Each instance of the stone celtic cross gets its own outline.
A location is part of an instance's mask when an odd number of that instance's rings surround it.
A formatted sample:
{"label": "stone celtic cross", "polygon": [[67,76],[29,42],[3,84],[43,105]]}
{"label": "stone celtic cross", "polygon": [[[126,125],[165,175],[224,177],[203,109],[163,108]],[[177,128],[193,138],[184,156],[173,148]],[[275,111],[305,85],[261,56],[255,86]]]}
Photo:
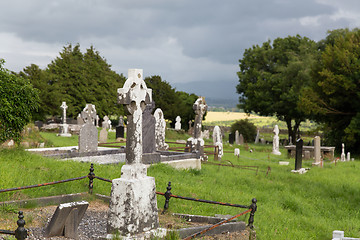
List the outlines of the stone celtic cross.
{"label": "stone celtic cross", "polygon": [[193,105],[193,110],[195,111],[196,117],[195,115],[194,132],[194,138],[199,138],[201,137],[201,133],[202,121],[203,116],[207,110],[207,105],[205,101],[204,97],[199,97],[195,102]]}
{"label": "stone celtic cross", "polygon": [[142,163],[142,114],[147,104],[152,103],[152,90],[148,89],[143,79],[143,69],[128,69],[128,78],[125,83],[123,87],[118,89],[118,99],[120,104],[125,104],[129,113],[128,118],[126,146],[126,164]]}
{"label": "stone celtic cross", "polygon": [[63,124],[66,124],[66,110],[68,107],[66,104],[65,100],[64,103],[63,101],[61,106],[60,106],[63,110]]}
{"label": "stone celtic cross", "polygon": [[95,118],[96,118],[96,112],[95,105],[91,104],[86,104],[86,106],[85,107],[81,113],[81,117],[85,123],[89,123],[87,122],[93,123]]}

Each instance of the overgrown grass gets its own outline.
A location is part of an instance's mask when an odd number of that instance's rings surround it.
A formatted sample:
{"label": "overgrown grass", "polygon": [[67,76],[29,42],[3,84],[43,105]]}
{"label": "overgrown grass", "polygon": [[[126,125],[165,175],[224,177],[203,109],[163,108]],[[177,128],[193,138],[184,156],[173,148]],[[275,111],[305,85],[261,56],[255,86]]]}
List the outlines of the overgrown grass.
{"label": "overgrown grass", "polygon": [[[203,164],[201,170],[177,170],[164,164],[158,164],[151,166],[148,170],[148,175],[155,177],[157,191],[165,192],[168,182],[172,182],[172,193],[178,195],[246,205],[250,205],[252,198],[257,198],[258,204],[254,225],[257,232],[257,239],[331,239],[332,230],[344,230],[347,236],[360,237],[360,222],[358,205],[360,201],[360,161],[333,164],[329,162],[325,162],[324,168],[310,167],[313,161],[304,161],[303,166],[312,168],[309,172],[303,175],[294,174],[290,172],[294,167],[294,159],[287,159],[285,150],[281,148],[282,156],[271,155],[272,146],[249,144],[248,148],[240,146],[240,159],[233,156],[234,147],[224,143],[224,150],[232,153],[225,153],[223,160],[228,160],[237,165],[258,166],[261,171],[257,174],[253,171],[228,167],[222,167]],[[0,188],[10,188],[59,180],[87,175],[89,171],[90,164],[70,161],[62,161],[46,158],[26,152],[21,149],[0,150]],[[88,179],[38,188],[0,194],[0,201],[82,192],[88,191]],[[195,202],[171,198],[169,211],[174,212],[205,215],[224,214],[236,215],[244,210],[242,209]],[[117,165],[95,165],[95,175],[111,179],[120,177],[121,164]],[[94,192],[109,195],[111,190],[111,184],[96,179],[94,183]],[[163,196],[158,196],[158,207],[162,208],[164,204]],[[290,166],[279,166],[278,161],[290,161]],[[249,214],[241,217],[240,220],[247,221]],[[269,165],[271,172],[267,177],[265,173]],[[174,140],[181,136],[176,135]],[[249,149],[254,150],[251,154]],[[57,137],[53,141],[57,142]]]}

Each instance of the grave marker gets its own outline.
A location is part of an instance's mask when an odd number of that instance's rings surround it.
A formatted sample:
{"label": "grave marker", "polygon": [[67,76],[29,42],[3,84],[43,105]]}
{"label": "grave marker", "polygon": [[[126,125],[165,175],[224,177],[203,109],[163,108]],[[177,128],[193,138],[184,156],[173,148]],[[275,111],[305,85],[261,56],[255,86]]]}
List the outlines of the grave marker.
{"label": "grave marker", "polygon": [[142,145],[143,153],[152,153],[156,151],[155,144],[155,119],[152,113],[155,107],[155,102],[153,101],[149,103],[147,103],[145,108],[142,114]]}
{"label": "grave marker", "polygon": [[181,130],[181,117],[179,116],[176,117],[175,130]]}
{"label": "grave marker", "polygon": [[119,122],[117,127],[116,128],[116,139],[120,138],[124,138],[124,131],[125,129],[124,125],[123,116],[120,116],[119,118]]}
{"label": "grave marker", "polygon": [[273,143],[273,149],[272,154],[277,155],[281,155],[281,152],[279,150],[279,130],[278,125],[275,125],[273,132],[274,132]]}
{"label": "grave marker", "polygon": [[83,124],[80,130],[79,136],[79,140],[78,144],[80,153],[85,152],[92,152],[97,151],[98,143],[98,131],[96,127],[94,126],[93,121],[96,116],[96,112],[95,105],[90,104],[86,104],[86,105],[82,112],[81,111],[81,116],[85,124]]}
{"label": "grave marker", "polygon": [[66,110],[68,107],[66,104],[65,100],[60,107],[63,109],[63,118],[62,116],[63,123],[61,125],[61,134],[60,132],[59,136],[67,137],[71,137],[71,134],[68,132],[69,126],[66,122]]}
{"label": "grave marker", "polygon": [[303,140],[299,138],[296,142],[296,147],[295,164],[295,170],[300,170],[302,167],[302,154],[303,144]]}
{"label": "grave marker", "polygon": [[155,142],[156,150],[159,151],[164,151],[168,150],[169,145],[165,143],[165,137],[166,123],[164,118],[163,111],[159,108],[157,108],[154,113],[155,123]]}

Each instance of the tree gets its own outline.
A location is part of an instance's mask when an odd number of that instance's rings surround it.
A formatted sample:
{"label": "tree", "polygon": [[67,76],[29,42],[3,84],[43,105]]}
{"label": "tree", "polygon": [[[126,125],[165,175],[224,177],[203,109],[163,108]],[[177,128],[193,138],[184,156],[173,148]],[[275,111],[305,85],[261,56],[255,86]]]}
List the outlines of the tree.
{"label": "tree", "polygon": [[302,88],[308,85],[311,80],[311,65],[315,61],[317,52],[316,43],[308,38],[297,35],[284,38],[276,38],[272,45],[270,41],[264,42],[262,46],[257,45],[245,50],[243,58],[239,60],[240,71],[238,72],[239,82],[236,92],[240,94],[238,107],[243,109],[247,113],[255,112],[260,115],[265,116],[275,115],[278,120],[286,121],[289,135],[294,139],[301,123],[306,119],[306,115],[298,108],[299,94]]}
{"label": "tree", "polygon": [[[188,130],[189,126],[189,121],[191,121],[195,119],[195,113],[193,109],[193,105],[198,98],[198,96],[194,94],[190,94],[182,91],[176,91],[177,99],[176,111],[176,115],[178,115],[181,117],[181,121],[182,129]],[[175,126],[175,120],[174,118],[173,123]]]}
{"label": "tree", "polygon": [[298,105],[314,119],[325,124],[324,131],[328,141],[327,144],[335,144],[336,147],[340,147],[342,142],[345,142],[348,150],[359,151],[357,147],[360,143],[360,45],[360,29],[355,29],[351,31],[347,29],[339,29],[337,30],[328,32],[327,38],[320,42],[323,50],[320,60],[314,67],[313,74],[313,84],[302,91],[301,96],[301,104]]}
{"label": "tree", "polygon": [[245,141],[247,142],[254,141],[256,133],[256,126],[251,122],[247,119],[241,119],[232,124],[230,129],[231,133],[235,133],[236,131],[236,130],[243,135]]}
{"label": "tree", "polygon": [[0,142],[3,142],[12,138],[15,142],[19,143],[21,139],[21,133],[25,125],[31,120],[32,112],[37,109],[39,100],[38,91],[31,85],[29,81],[9,72],[9,70],[3,68],[4,60],[0,59],[0,122]]}
{"label": "tree", "polygon": [[66,101],[68,106],[67,115],[74,118],[80,113],[87,103],[95,104],[97,113],[101,118],[106,115],[120,115],[124,113],[122,105],[117,104],[117,89],[123,86],[126,79],[112,70],[110,65],[100,55],[92,46],[83,54],[80,50],[80,44],[74,46],[70,45],[64,47],[59,56],[51,62],[45,70],[41,70],[35,65],[27,66],[20,74],[31,81],[41,92],[41,103],[38,115],[44,118],[46,114],[52,116],[61,114],[60,106],[62,101]]}

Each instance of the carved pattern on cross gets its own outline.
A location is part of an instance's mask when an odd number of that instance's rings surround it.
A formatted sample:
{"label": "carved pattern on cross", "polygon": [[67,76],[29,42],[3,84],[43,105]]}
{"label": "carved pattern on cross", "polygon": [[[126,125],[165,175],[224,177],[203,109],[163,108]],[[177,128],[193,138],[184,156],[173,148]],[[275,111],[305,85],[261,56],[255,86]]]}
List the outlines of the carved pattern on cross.
{"label": "carved pattern on cross", "polygon": [[65,101],[63,101],[61,106],[59,107],[63,109],[63,124],[66,124],[66,109],[69,107],[67,106]]}
{"label": "carved pattern on cross", "polygon": [[89,122],[93,124],[94,120],[96,117],[96,112],[95,105],[91,104],[86,104],[86,105],[82,112],[81,113],[81,117],[85,123],[87,123]]}

